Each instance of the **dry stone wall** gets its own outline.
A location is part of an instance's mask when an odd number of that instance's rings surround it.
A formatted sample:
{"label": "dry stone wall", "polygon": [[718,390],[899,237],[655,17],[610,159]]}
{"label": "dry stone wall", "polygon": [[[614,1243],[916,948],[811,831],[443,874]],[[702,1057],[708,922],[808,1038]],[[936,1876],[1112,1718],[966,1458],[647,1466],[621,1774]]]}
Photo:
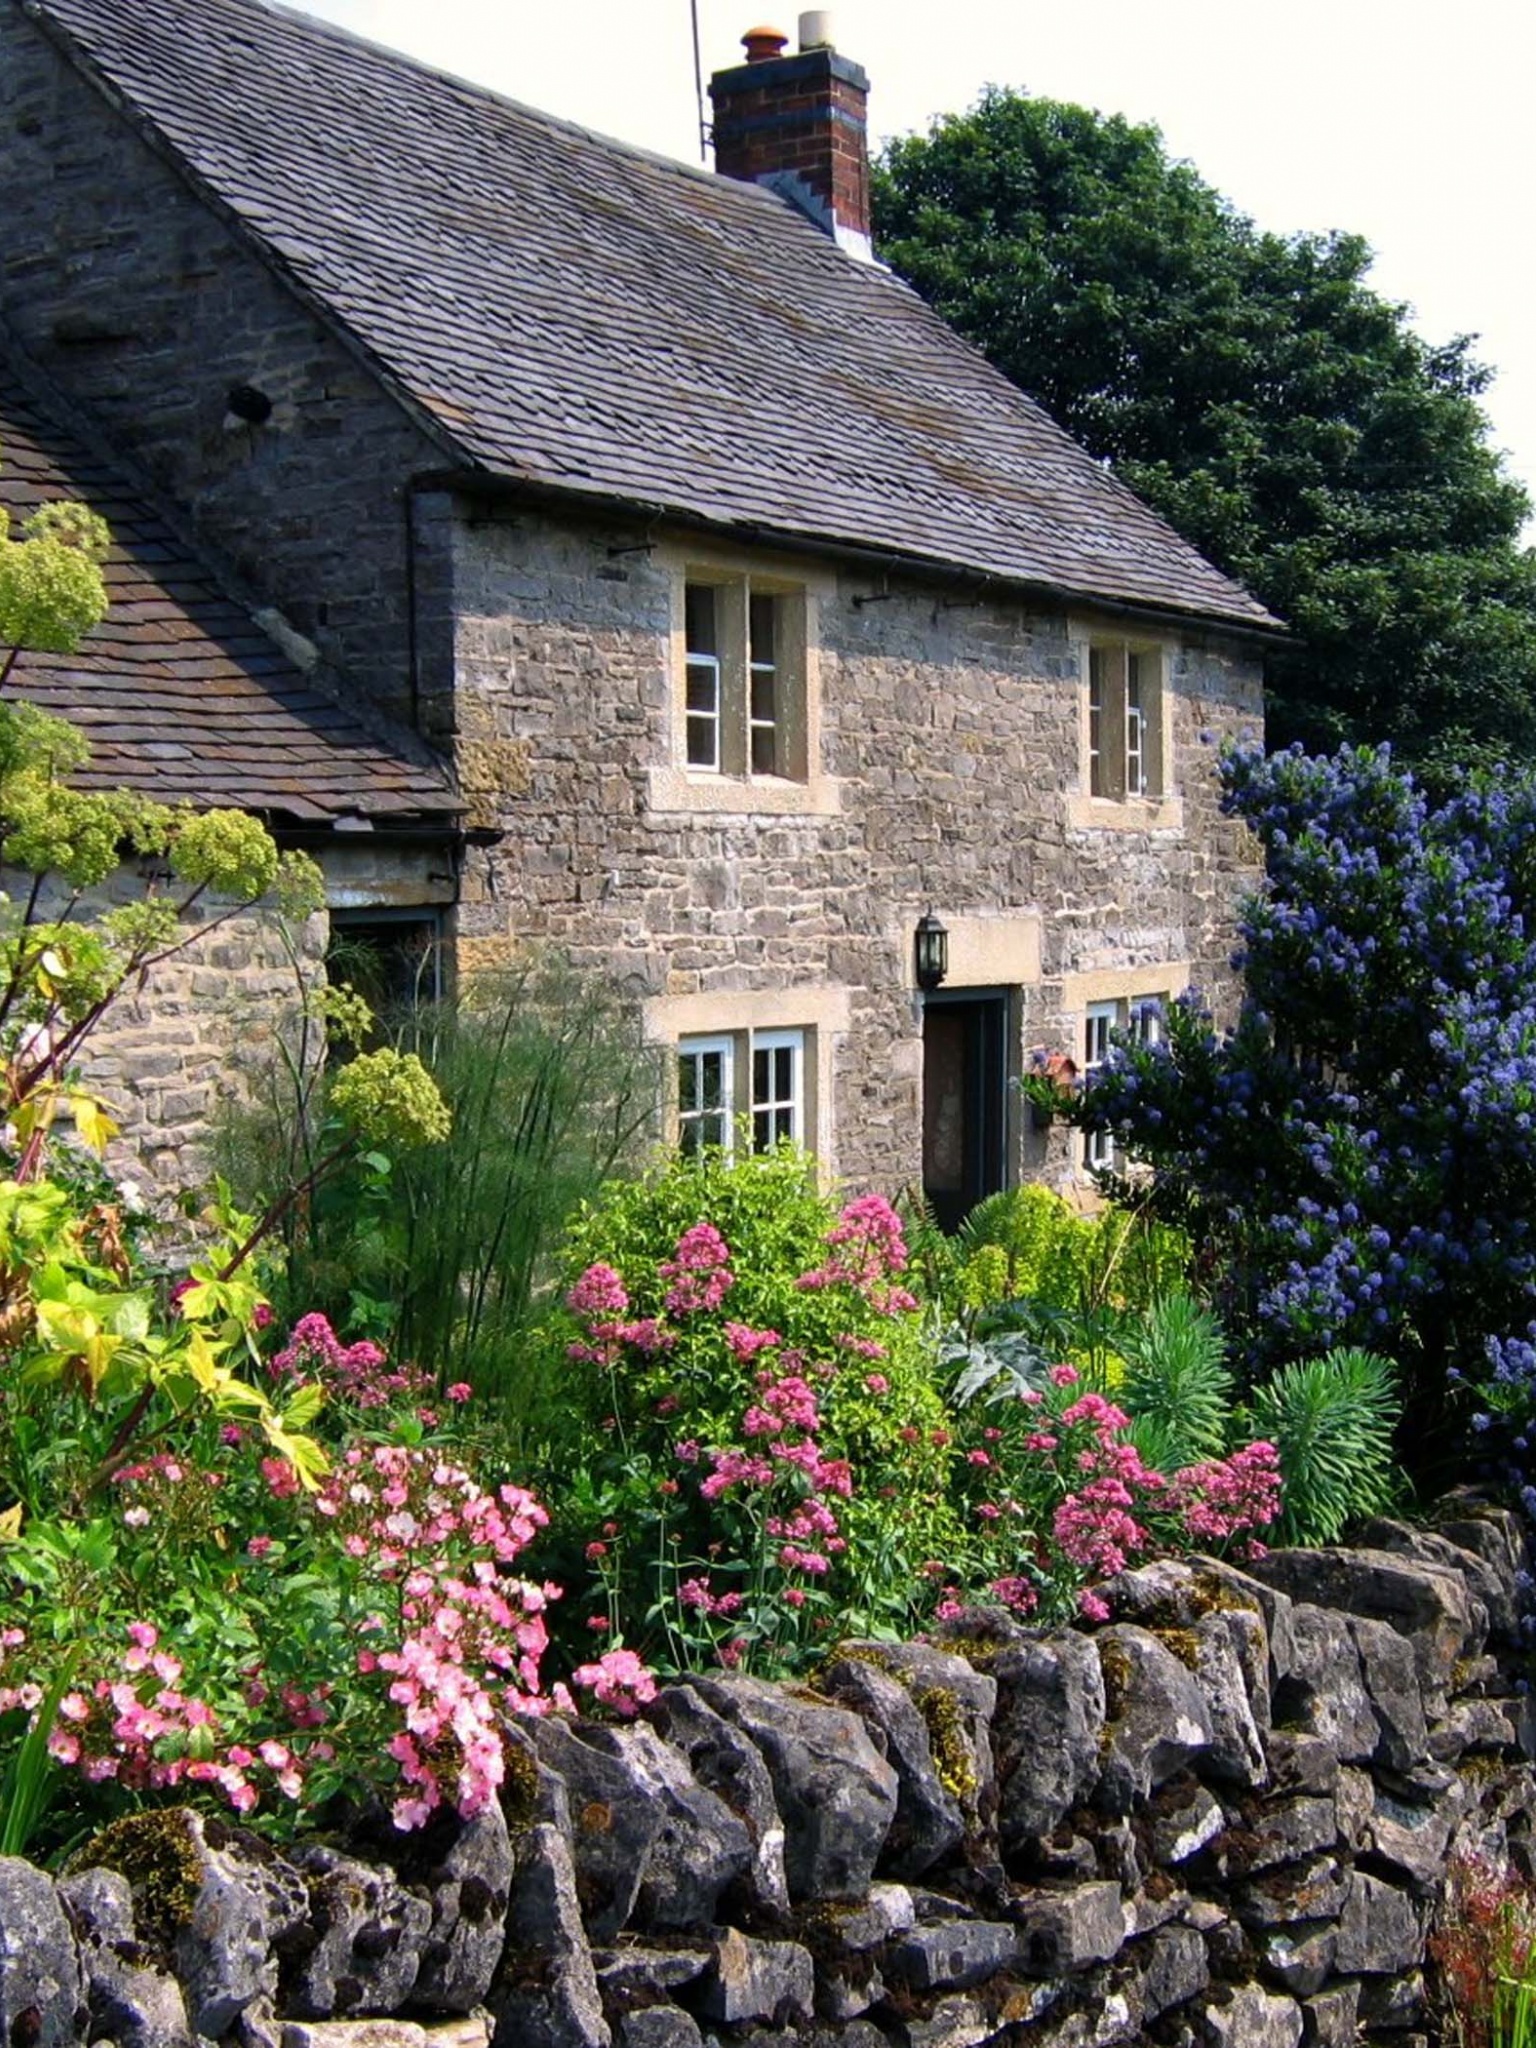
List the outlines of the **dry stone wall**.
{"label": "dry stone wall", "polygon": [[1172,2048],[1425,2048],[1433,2033],[1426,1948],[1452,1855],[1469,1851],[1526,1879],[1536,1876],[1536,1781],[1529,1707],[1515,1689],[1525,1556],[1513,1516],[1456,1498],[1429,1531],[1381,1520],[1350,1550],[1276,1552],[1247,1572],[1201,1560],[1146,1566],[1103,1587],[1114,1618],[1096,1630],[1025,1631],[1000,1611],[970,1611],[929,1643],[841,1643],[811,1684],[778,1686],[721,1672],[665,1686],[638,1723],[522,1722],[510,1727],[502,1807],[400,1838],[382,1822],[280,1854],[231,1828],[176,1812],[118,1825],[62,1879],[0,1859],[0,2040],[19,2048],[111,2041],[143,2048],[486,2048],[1105,2048],[1142,2041]]}

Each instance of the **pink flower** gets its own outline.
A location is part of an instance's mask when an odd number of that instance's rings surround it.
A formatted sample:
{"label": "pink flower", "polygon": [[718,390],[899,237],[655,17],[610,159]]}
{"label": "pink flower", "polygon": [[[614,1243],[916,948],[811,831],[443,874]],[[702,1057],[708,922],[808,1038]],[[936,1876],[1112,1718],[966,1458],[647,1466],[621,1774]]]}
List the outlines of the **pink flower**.
{"label": "pink flower", "polygon": [[247,1554],[253,1558],[259,1560],[267,1556],[273,1546],[273,1538],[263,1535],[251,1536],[246,1545]]}
{"label": "pink flower", "polygon": [[1059,1387],[1066,1387],[1078,1384],[1080,1377],[1078,1370],[1070,1364],[1060,1363],[1051,1367],[1049,1376],[1053,1384]]}
{"label": "pink flower", "polygon": [[867,1391],[873,1395],[882,1396],[889,1392],[890,1382],[886,1375],[879,1373],[871,1373],[865,1376],[864,1384]]}
{"label": "pink flower", "polygon": [[462,1404],[467,1402],[473,1397],[473,1388],[469,1383],[460,1381],[449,1385],[445,1390],[445,1398],[455,1404]]}
{"label": "pink flower", "polygon": [[1106,1601],[1090,1589],[1083,1588],[1078,1595],[1079,1610],[1088,1619],[1099,1623],[1108,1622],[1111,1611]]}
{"label": "pink flower", "polygon": [[609,1265],[599,1262],[588,1267],[566,1294],[566,1305],[577,1315],[588,1316],[622,1315],[629,1308],[629,1298],[620,1275]]}
{"label": "pink flower", "polygon": [[598,1662],[580,1667],[571,1674],[573,1684],[592,1690],[598,1700],[623,1715],[632,1715],[640,1705],[656,1697],[655,1679],[635,1653],[626,1649],[611,1649]]}

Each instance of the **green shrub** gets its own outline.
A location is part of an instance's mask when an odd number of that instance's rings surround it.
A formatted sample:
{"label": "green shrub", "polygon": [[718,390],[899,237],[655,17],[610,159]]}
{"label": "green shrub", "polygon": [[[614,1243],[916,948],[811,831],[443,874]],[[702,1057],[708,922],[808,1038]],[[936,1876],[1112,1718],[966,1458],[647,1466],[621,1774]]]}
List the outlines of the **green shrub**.
{"label": "green shrub", "polygon": [[1167,1472],[1220,1455],[1227,1445],[1232,1419],[1233,1376],[1226,1362],[1226,1341],[1218,1319],[1185,1292],[1168,1294],[1127,1327],[1118,1344],[1126,1365],[1118,1397],[1133,1419],[1132,1438],[1147,1463]]}
{"label": "green shrub", "polygon": [[[579,1579],[583,1550],[612,1623],[664,1664],[712,1661],[719,1647],[758,1664],[790,1664],[812,1653],[826,1632],[910,1629],[927,1600],[923,1564],[943,1558],[955,1531],[946,1491],[950,1438],[922,1315],[898,1278],[907,1261],[895,1214],[876,1196],[839,1211],[817,1185],[815,1164],[787,1147],[768,1155],[676,1160],[640,1181],[611,1187],[575,1221],[568,1245],[569,1306],[550,1318],[536,1345],[550,1495],[569,1551],[553,1563],[558,1575]],[[817,1487],[775,1467],[773,1480],[707,1494],[721,1454],[763,1448],[750,1418],[768,1386],[794,1377],[812,1392],[818,1460],[847,1466],[852,1489],[828,1503],[838,1526],[826,1571],[780,1569],[768,1521],[784,1522]],[[725,1274],[708,1308],[679,1308],[677,1263],[690,1243],[722,1244]],[[867,1277],[851,1279],[839,1261],[878,1242]],[[705,1583],[730,1608],[715,1615],[682,1589]]]}
{"label": "green shrub", "polygon": [[1401,1409],[1395,1366],[1387,1358],[1361,1349],[1343,1348],[1282,1368],[1251,1397],[1252,1432],[1274,1443],[1279,1453],[1283,1485],[1282,1514],[1274,1540],[1294,1544],[1320,1545],[1337,1541],[1349,1523],[1379,1511],[1390,1503],[1394,1489],[1393,1434]]}

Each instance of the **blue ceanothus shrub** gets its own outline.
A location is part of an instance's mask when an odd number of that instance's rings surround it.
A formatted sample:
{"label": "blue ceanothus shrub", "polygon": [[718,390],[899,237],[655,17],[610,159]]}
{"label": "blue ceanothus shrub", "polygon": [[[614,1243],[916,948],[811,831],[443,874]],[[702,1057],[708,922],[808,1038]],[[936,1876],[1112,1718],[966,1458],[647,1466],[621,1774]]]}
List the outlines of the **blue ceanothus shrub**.
{"label": "blue ceanothus shrub", "polygon": [[[1536,1308],[1536,778],[1470,782],[1433,802],[1384,750],[1344,749],[1330,759],[1243,749],[1223,757],[1223,809],[1250,825],[1265,854],[1266,884],[1244,907],[1242,930],[1246,993],[1235,1029],[1219,1034],[1193,995],[1174,1005],[1163,1044],[1121,1044],[1071,1114],[1084,1128],[1110,1130],[1128,1155],[1157,1167],[1159,1205],[1193,1224],[1223,1305],[1256,1360],[1307,1355],[1329,1345],[1360,1344],[1395,1354],[1427,1420],[1455,1370],[1485,1383],[1506,1354],[1488,1342],[1527,1329]],[[1521,1380],[1536,1386],[1536,1357]]]}

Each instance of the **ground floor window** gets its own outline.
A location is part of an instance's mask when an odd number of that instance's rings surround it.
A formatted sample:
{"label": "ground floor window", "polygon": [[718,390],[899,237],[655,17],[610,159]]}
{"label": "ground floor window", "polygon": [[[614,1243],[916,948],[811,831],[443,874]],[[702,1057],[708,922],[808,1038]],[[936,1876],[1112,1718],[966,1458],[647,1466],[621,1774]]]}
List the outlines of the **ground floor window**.
{"label": "ground floor window", "polygon": [[[1116,1034],[1130,1033],[1139,1043],[1157,1044],[1163,1036],[1166,994],[1157,993],[1090,1003],[1086,1009],[1083,1071],[1088,1079],[1109,1060]],[[1112,1170],[1117,1162],[1113,1136],[1106,1132],[1090,1132],[1084,1140],[1084,1164],[1092,1170]]]}
{"label": "ground floor window", "polygon": [[712,1147],[731,1152],[738,1139],[740,1121],[750,1119],[750,1141],[753,1151],[766,1151],[783,1139],[802,1146],[807,1141],[806,1080],[809,1032],[794,1028],[721,1033],[680,1039],[677,1046],[677,1141],[686,1156]]}

